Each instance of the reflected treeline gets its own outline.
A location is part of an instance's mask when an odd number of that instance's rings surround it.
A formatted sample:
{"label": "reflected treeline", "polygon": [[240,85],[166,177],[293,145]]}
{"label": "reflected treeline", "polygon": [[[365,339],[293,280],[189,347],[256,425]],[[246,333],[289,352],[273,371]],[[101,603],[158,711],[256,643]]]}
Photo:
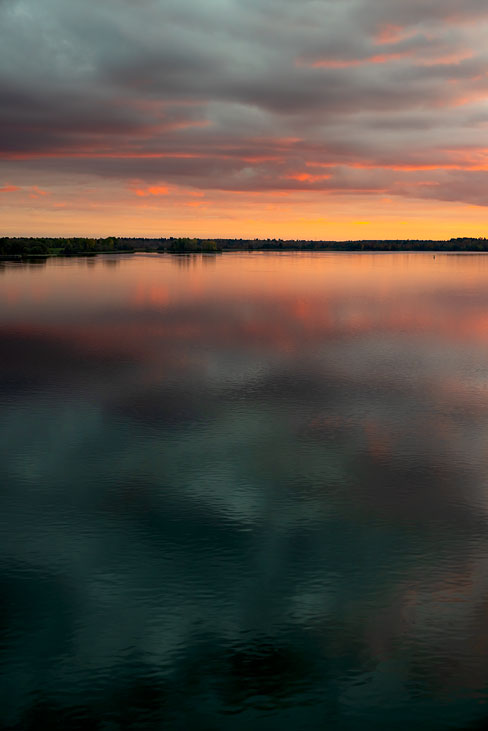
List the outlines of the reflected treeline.
{"label": "reflected treeline", "polygon": [[7,266],[15,265],[17,269],[21,268],[28,269],[41,269],[45,267],[47,262],[48,256],[25,255],[27,256],[20,256],[4,257],[3,262],[0,256],[0,274],[5,271]]}
{"label": "reflected treeline", "polygon": [[172,254],[171,258],[172,262],[177,265],[178,268],[184,269],[197,268],[202,265],[208,265],[215,264],[217,260],[217,252],[213,251],[208,251],[179,253],[174,251],[168,253]]}

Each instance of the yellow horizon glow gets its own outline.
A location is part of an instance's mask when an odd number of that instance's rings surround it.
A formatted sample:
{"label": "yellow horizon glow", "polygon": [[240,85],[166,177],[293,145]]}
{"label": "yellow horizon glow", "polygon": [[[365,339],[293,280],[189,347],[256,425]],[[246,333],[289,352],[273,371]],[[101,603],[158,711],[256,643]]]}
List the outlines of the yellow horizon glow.
{"label": "yellow horizon glow", "polygon": [[11,199],[1,210],[2,229],[0,235],[13,236],[88,236],[154,237],[185,236],[208,238],[267,238],[325,240],[392,239],[420,239],[443,240],[458,236],[475,237],[488,237],[488,210],[484,207],[451,202],[360,196],[355,197],[310,195],[306,193],[270,194],[208,192],[180,191],[159,197],[138,197],[137,193],[118,200],[113,197],[69,197],[61,202],[55,192],[44,195],[35,195],[28,203],[23,199],[14,202],[12,194],[3,194],[1,204],[7,197]]}

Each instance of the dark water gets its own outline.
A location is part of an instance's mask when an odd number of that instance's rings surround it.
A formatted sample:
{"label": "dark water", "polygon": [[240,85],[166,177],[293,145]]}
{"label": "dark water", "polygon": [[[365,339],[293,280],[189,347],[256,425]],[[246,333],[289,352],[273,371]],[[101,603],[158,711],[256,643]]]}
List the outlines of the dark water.
{"label": "dark water", "polygon": [[201,257],[137,256],[0,265],[0,584],[0,726],[9,729],[186,729],[190,730],[415,729],[483,729],[488,710],[488,259],[480,255],[237,254]]}

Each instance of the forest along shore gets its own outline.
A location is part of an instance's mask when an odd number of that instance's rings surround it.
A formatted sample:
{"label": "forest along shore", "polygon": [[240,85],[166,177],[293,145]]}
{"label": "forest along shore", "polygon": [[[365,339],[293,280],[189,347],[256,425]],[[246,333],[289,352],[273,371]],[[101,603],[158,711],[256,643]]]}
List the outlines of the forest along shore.
{"label": "forest along shore", "polygon": [[0,237],[0,259],[13,259],[67,256],[94,256],[101,253],[133,253],[137,251],[180,254],[191,253],[218,253],[224,251],[374,251],[488,252],[488,238],[452,238],[448,240],[360,240],[338,241],[315,240],[251,239],[212,239],[165,237],[159,238],[135,238],[110,236],[103,238],[72,237],[68,238],[33,237]]}

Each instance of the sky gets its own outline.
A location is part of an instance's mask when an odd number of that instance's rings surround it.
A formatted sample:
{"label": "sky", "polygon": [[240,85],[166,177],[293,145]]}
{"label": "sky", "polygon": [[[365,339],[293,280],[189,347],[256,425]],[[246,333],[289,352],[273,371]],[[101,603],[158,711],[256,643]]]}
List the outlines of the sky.
{"label": "sky", "polygon": [[488,2],[482,0],[99,0],[0,0],[0,235],[178,236],[337,239],[400,238],[436,238],[488,235]]}

